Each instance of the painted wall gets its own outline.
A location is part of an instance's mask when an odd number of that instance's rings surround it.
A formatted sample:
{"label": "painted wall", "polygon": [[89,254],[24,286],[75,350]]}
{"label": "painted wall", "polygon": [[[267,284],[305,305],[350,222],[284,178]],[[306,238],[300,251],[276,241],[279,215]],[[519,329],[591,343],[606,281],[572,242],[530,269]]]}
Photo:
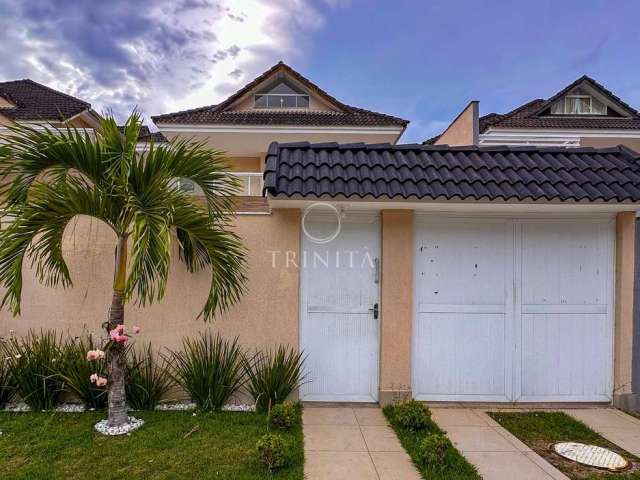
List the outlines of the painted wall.
{"label": "painted wall", "polygon": [[413,288],[413,252],[414,248],[413,225],[413,210],[382,210],[381,216],[382,254],[381,286],[380,391],[379,399],[381,404],[389,403],[411,394],[411,339]]}
{"label": "painted wall", "polygon": [[479,126],[478,122],[479,114],[479,102],[473,100],[465,108],[453,121],[441,135],[435,144],[440,145],[461,146],[474,145],[478,145]]}
{"label": "painted wall", "polygon": [[[221,331],[227,337],[239,336],[244,346],[272,346],[282,343],[298,346],[299,278],[298,269],[272,268],[272,251],[292,251],[299,255],[300,212],[296,210],[278,210],[269,215],[247,215],[238,217],[236,221],[237,232],[243,237],[249,250],[248,290],[241,302],[226,314],[208,324],[196,318],[204,303],[208,291],[209,275],[204,271],[192,276],[178,260],[175,246],[166,295],[162,302],[143,309],[130,304],[126,311],[126,324],[141,326],[143,333],[138,339],[171,348],[178,348],[181,337],[194,335],[203,330]],[[59,329],[75,334],[92,332],[101,333],[100,325],[105,319],[110,301],[115,235],[105,226],[85,217],[80,219],[67,230],[64,245],[64,255],[71,271],[74,287],[64,291],[41,286],[29,271],[25,274],[21,316],[13,318],[7,311],[0,312],[0,336],[25,334],[29,329]]]}
{"label": "painted wall", "polygon": [[633,150],[640,152],[640,139],[620,138],[587,138],[585,137],[580,139],[581,146],[599,148],[609,147],[621,145],[624,145]]}

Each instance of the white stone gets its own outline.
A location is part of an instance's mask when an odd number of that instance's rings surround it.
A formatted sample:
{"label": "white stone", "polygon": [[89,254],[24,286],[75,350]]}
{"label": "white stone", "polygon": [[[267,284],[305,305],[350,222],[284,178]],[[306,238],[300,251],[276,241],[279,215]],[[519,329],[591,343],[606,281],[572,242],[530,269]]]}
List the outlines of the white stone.
{"label": "white stone", "polygon": [[140,427],[144,424],[144,420],[133,417],[128,417],[129,422],[119,427],[109,427],[107,419],[99,421],[100,422],[96,423],[94,428],[100,433],[105,435],[114,436],[128,434],[133,431]]}

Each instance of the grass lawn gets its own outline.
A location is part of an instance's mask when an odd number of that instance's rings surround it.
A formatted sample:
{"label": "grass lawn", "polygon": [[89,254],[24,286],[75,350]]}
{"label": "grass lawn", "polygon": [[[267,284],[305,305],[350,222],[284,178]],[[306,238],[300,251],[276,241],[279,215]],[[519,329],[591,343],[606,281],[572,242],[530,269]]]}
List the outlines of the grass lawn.
{"label": "grass lawn", "polygon": [[394,421],[393,409],[397,407],[390,405],[383,409],[384,414],[396,433],[402,445],[412,459],[423,478],[430,480],[479,480],[481,478],[474,467],[452,446],[446,451],[446,465],[444,468],[422,467],[417,460],[417,452],[419,444],[423,439],[431,434],[438,433],[443,433],[434,422],[430,422],[427,428],[423,430],[415,432],[405,429]]}
{"label": "grass lawn", "polygon": [[581,465],[564,459],[549,449],[550,444],[562,441],[573,441],[605,447],[617,452],[635,464],[638,459],[607,440],[581,422],[566,414],[561,412],[490,412],[490,416],[517,437],[561,471],[571,479],[608,480],[620,479],[631,480],[640,480],[640,472],[635,465],[628,471],[621,473],[612,473]]}
{"label": "grass lawn", "polygon": [[136,412],[135,416],[146,421],[145,425],[127,437],[106,437],[93,431],[93,424],[105,417],[105,413],[13,413],[1,412],[0,417],[0,476],[3,480],[16,479],[84,479],[88,478],[113,479],[222,479],[235,480],[272,479],[301,480],[303,476],[303,439],[301,425],[283,436],[292,446],[293,459],[288,467],[271,475],[256,461],[255,444],[260,436],[267,432],[266,415],[242,412],[202,413],[193,416],[193,412]]}

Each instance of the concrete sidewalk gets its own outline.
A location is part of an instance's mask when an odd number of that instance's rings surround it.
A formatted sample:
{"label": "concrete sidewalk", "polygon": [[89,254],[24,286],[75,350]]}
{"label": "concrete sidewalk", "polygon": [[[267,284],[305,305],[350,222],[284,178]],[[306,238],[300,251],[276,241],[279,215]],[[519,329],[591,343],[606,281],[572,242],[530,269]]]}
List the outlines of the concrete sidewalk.
{"label": "concrete sidewalk", "polygon": [[304,471],[306,480],[421,480],[420,475],[384,417],[380,408],[374,407],[312,407],[306,406],[303,411],[305,463]]}
{"label": "concrete sidewalk", "polygon": [[457,408],[431,408],[432,418],[441,429],[445,431],[453,443],[469,462],[475,465],[484,480],[569,480],[567,477],[492,419],[481,409]]}
{"label": "concrete sidewalk", "polygon": [[630,453],[636,456],[640,456],[640,419],[634,417],[614,408],[591,408],[587,409],[565,409],[564,412],[579,420],[608,440]]}

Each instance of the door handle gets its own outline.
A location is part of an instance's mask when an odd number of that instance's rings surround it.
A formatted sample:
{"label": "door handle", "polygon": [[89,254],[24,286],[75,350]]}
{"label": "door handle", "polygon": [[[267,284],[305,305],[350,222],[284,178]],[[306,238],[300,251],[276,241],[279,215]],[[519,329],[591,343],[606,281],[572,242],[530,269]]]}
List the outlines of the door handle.
{"label": "door handle", "polygon": [[374,319],[378,319],[379,315],[379,304],[377,303],[375,303],[373,307],[373,308],[368,309],[370,313],[371,311],[373,314]]}

